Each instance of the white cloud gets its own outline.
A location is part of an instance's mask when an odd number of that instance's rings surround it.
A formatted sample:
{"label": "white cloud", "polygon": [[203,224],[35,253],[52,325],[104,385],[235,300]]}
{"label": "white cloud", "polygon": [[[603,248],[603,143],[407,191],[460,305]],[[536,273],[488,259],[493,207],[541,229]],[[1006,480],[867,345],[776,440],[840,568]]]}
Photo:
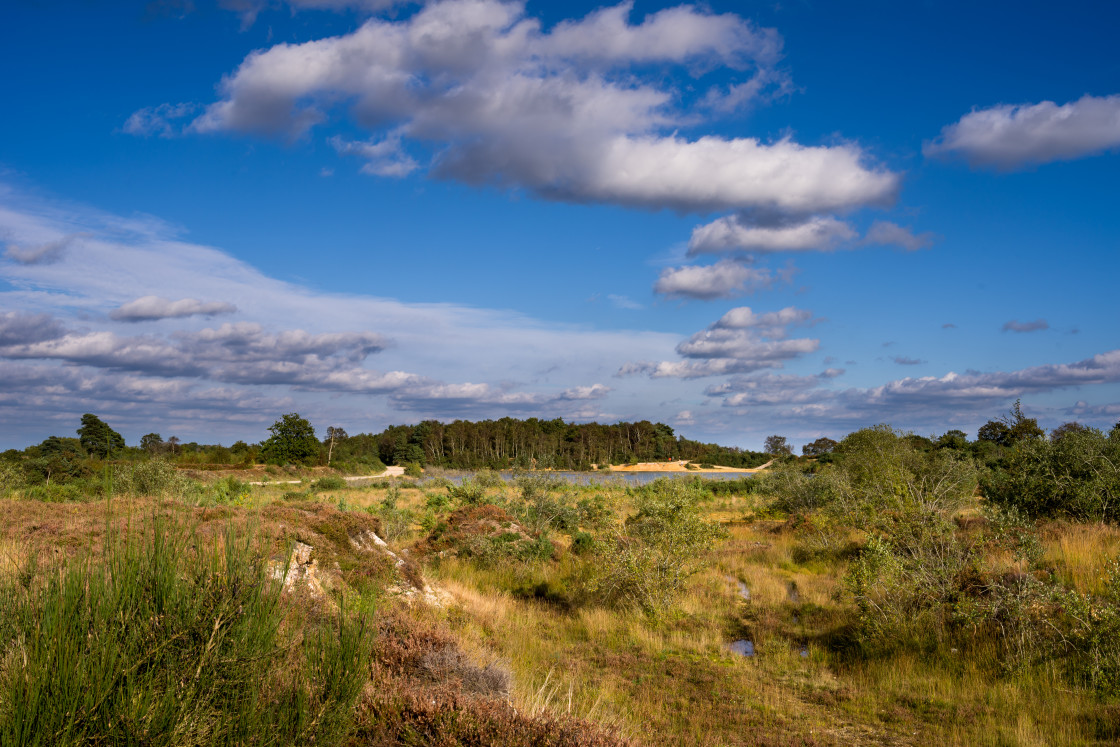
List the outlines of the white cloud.
{"label": "white cloud", "polygon": [[748,294],[770,287],[776,282],[788,280],[788,273],[773,274],[769,269],[750,267],[734,260],[724,259],[710,266],[686,266],[664,269],[654,286],[654,292],[671,297],[707,300],[732,297]]}
{"label": "white cloud", "polygon": [[[697,121],[696,115],[680,109],[681,92],[667,87],[662,73],[643,80],[636,66],[686,66],[703,88],[703,70],[721,68],[767,83],[748,90],[754,96],[787,82],[774,66],[781,57],[781,37],[732,14],[715,15],[690,6],[665,9],[630,24],[630,4],[604,9],[545,31],[520,3],[491,0],[449,0],[429,4],[404,20],[370,19],[352,33],[299,44],[281,44],[251,54],[221,84],[222,97],[191,124],[197,132],[242,131],[299,138],[347,103],[356,122],[377,135],[367,143],[344,144],[348,153],[373,155],[371,172],[397,176],[413,167],[387,134],[435,148],[432,174],[473,184],[525,189],[547,199],[693,211],[758,207],[805,213],[839,210],[892,201],[899,185],[898,175],[867,163],[866,155],[857,145],[805,146],[786,138],[769,144],[753,138],[701,137],[693,141],[669,132]],[[734,88],[737,107],[748,89]]]}
{"label": "white cloud", "polygon": [[237,306],[226,302],[206,302],[190,298],[174,301],[156,296],[145,296],[129,302],[110,312],[110,318],[119,321],[135,322],[203,315],[209,316],[236,312]]}
{"label": "white cloud", "polygon": [[568,400],[591,400],[604,398],[612,389],[602,384],[594,384],[589,386],[574,387],[564,391],[559,395],[559,399]]}
{"label": "white cloud", "polygon": [[807,338],[787,339],[787,326],[803,324],[811,318],[811,312],[788,307],[777,312],[757,314],[745,306],[732,310],[706,329],[696,333],[676,346],[676,353],[687,360],[652,362],[648,361],[628,362],[617,371],[617,377],[644,374],[652,378],[668,378],[691,379],[720,375],[748,373],[765,369],[780,368],[786,362],[816,351],[820,340]]}
{"label": "white cloud", "polygon": [[819,347],[819,340],[806,338],[783,340],[761,340],[750,330],[710,329],[695,334],[677,347],[677,353],[688,358],[729,358],[756,361],[777,361],[790,359],[813,352]]}
{"label": "white cloud", "polygon": [[689,243],[689,255],[735,251],[760,253],[798,251],[826,251],[834,249],[840,243],[855,238],[856,233],[850,225],[832,216],[812,216],[806,219],[791,219],[784,217],[761,221],[756,217],[740,215],[731,215],[722,217],[710,223],[696,227],[693,231]]}
{"label": "white cloud", "polygon": [[1037,104],[1003,105],[973,111],[942,130],[940,137],[924,145],[923,152],[928,157],[960,155],[973,167],[991,167],[1008,170],[1030,165],[1081,158],[1120,147],[1120,94],[1101,97],[1086,95],[1076,101],[1060,105],[1048,100]]}
{"label": "white cloud", "polygon": [[[126,419],[142,433],[174,429],[179,436],[252,438],[282,412],[297,410],[321,424],[325,418],[355,433],[427,416],[501,417],[513,408],[526,414],[588,418],[602,414],[594,405],[611,391],[598,382],[627,361],[671,356],[678,335],[640,330],[596,330],[582,326],[548,323],[512,312],[440,303],[408,304],[377,296],[329,294],[272,278],[218,250],[181,241],[172,229],[151,218],[123,218],[73,205],[48,204],[6,189],[0,209],[0,233],[19,246],[39,246],[82,232],[82,251],[66,251],[55,263],[0,263],[0,311],[0,329],[0,378],[8,371],[27,380],[18,393],[9,378],[0,397],[0,435],[13,446],[43,439],[42,430],[88,411]],[[217,310],[196,299],[220,299],[238,308],[238,322],[217,325],[198,315],[172,315],[143,327],[143,334],[124,335],[109,314],[136,302],[138,293],[160,299],[147,307],[160,313]],[[193,397],[207,391],[225,391],[224,405],[191,404]],[[626,394],[650,401],[639,393],[655,387],[647,380],[633,382]],[[128,399],[137,386],[153,395]],[[154,394],[167,392],[166,408]]]}
{"label": "white cloud", "polygon": [[[1071,363],[1042,365],[1011,371],[949,373],[939,377],[902,378],[876,387],[839,389],[826,388],[827,380],[834,377],[835,372],[827,371],[816,377],[768,374],[735,378],[726,383],[708,388],[707,395],[723,399],[725,406],[765,408],[765,417],[776,423],[826,422],[852,427],[860,427],[877,422],[944,427],[949,423],[981,422],[1003,410],[1015,399],[1069,388],[1118,383],[1120,379],[1120,349]],[[1080,401],[1071,412],[1098,418],[1109,417],[1109,406],[1092,406]]]}
{"label": "white cloud", "polygon": [[726,312],[716,323],[712,325],[712,329],[753,329],[763,336],[778,339],[784,337],[788,326],[806,324],[812,319],[812,311],[791,307],[787,307],[775,312],[756,313],[749,307],[737,307]]}

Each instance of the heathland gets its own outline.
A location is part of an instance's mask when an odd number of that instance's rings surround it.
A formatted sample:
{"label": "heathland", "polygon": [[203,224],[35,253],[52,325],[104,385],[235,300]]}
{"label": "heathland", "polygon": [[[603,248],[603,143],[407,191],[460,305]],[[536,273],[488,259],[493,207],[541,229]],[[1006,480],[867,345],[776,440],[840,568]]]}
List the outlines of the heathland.
{"label": "heathland", "polygon": [[[183,445],[154,440],[131,452],[99,418],[83,419],[83,439],[58,439],[0,457],[0,744],[409,744],[466,745],[1111,744],[1120,736],[1120,426],[1107,433],[1070,423],[1046,435],[1015,406],[1008,417],[988,422],[973,441],[957,430],[929,439],[879,426],[812,443],[796,458],[780,438],[768,440],[770,467],[743,477],[684,474],[639,485],[616,477],[574,481],[542,468],[502,476],[489,469],[449,470],[409,448],[432,434],[395,431],[388,442],[412,476],[347,479],[345,474],[378,471],[338,428],[321,441],[297,416],[280,420],[252,458],[224,464],[182,458]],[[673,433],[661,431],[658,459],[707,460],[719,451],[683,455]],[[558,428],[555,443],[592,465],[603,456]],[[490,467],[523,467],[491,441]],[[517,454],[532,448],[527,428]],[[541,467],[545,451],[524,458]]]}

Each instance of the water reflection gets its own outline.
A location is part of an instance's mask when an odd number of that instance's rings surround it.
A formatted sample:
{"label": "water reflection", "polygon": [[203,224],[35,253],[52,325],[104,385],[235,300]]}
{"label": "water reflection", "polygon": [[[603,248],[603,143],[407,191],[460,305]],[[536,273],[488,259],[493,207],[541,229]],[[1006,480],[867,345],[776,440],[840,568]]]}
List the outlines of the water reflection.
{"label": "water reflection", "polygon": [[742,639],[731,642],[729,646],[732,651],[746,657],[753,657],[755,654],[755,649],[753,641]]}

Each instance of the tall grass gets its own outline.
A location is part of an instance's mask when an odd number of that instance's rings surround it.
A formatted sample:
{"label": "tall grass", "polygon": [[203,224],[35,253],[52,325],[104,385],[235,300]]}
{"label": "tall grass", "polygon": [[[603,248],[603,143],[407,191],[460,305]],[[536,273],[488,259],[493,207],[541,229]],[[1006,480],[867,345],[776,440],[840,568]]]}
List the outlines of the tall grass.
{"label": "tall grass", "polygon": [[166,518],[154,517],[149,531],[108,538],[103,549],[49,572],[21,574],[0,582],[0,679],[0,743],[7,745],[129,744],[167,745],[282,744],[331,743],[340,739],[351,725],[353,704],[365,682],[370,638],[363,624],[341,612],[336,620],[310,620],[306,627],[290,617],[297,612],[282,601],[280,585],[267,575],[267,564],[247,533],[228,528],[219,542],[207,542]]}

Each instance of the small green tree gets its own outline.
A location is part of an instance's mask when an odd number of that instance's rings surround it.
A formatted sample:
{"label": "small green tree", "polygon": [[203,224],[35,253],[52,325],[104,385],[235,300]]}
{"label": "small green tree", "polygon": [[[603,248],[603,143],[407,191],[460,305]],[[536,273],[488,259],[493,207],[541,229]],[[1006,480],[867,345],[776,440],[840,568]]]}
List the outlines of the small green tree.
{"label": "small green tree", "polygon": [[268,429],[272,435],[263,443],[261,455],[266,463],[275,464],[311,464],[319,454],[319,443],[311,423],[296,413],[290,413],[284,415]]}
{"label": "small green tree", "polygon": [[141,437],[140,443],[140,447],[151,454],[157,454],[162,450],[164,443],[159,433],[149,433]]}
{"label": "small green tree", "polygon": [[81,416],[81,427],[77,429],[80,443],[87,453],[94,457],[105,458],[111,453],[125,449],[124,438],[96,415],[87,412]]}
{"label": "small green tree", "polygon": [[771,435],[766,438],[765,443],[765,447],[766,453],[776,457],[792,455],[792,448],[788,443],[786,437],[777,435]]}

